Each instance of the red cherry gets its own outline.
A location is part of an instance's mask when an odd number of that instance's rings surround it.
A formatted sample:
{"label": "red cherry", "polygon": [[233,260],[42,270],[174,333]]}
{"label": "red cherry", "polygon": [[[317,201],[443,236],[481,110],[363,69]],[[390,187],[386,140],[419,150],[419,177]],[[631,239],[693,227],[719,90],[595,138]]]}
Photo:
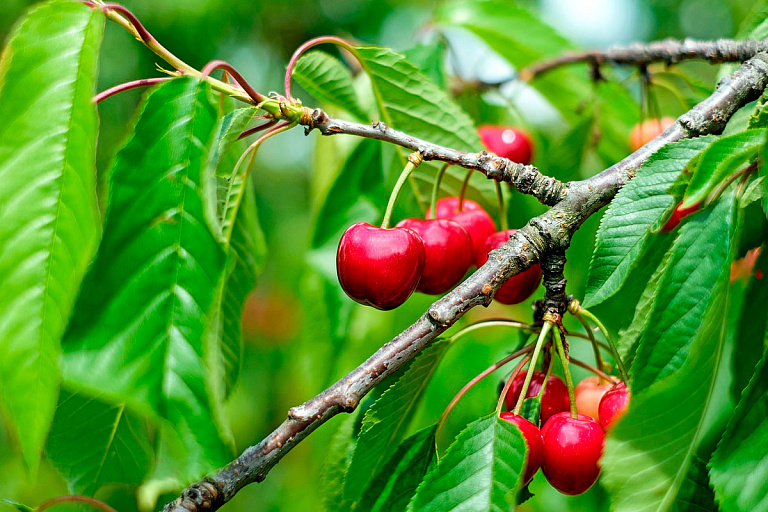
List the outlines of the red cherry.
{"label": "red cherry", "polygon": [[[521,273],[512,277],[499,289],[494,297],[497,301],[503,304],[516,304],[522,302],[532,295],[541,282],[542,272],[538,262]],[[509,239],[517,230],[511,228],[510,230],[502,231],[491,234],[486,240],[482,250],[476,254],[476,263],[478,267],[482,266],[488,259],[488,253],[506,243]]]}
{"label": "red cherry", "polygon": [[[477,203],[468,199],[464,199],[461,211],[459,209],[459,201],[458,197],[446,197],[437,201],[436,210],[436,217],[449,219],[458,223],[466,229],[472,241],[473,250],[473,254],[477,254],[481,251],[488,236],[492,233],[496,231],[495,223],[488,213]],[[431,218],[431,208],[427,212],[426,217]]]}
{"label": "red cherry", "polygon": [[601,384],[601,379],[597,376],[588,376],[581,380],[575,388],[575,397],[577,408],[579,413],[598,419],[598,410],[601,399],[605,393],[613,387],[613,382],[603,380]]}
{"label": "red cherry", "polygon": [[660,119],[648,119],[635,125],[632,129],[629,136],[629,142],[631,150],[635,151],[649,142],[661,134],[665,130],[676,122],[676,119],[671,117],[664,117]]}
{"label": "red cherry", "polygon": [[435,219],[427,220],[415,218],[410,218],[400,222],[396,226],[410,229],[417,233],[423,241],[425,252],[425,260],[423,272],[416,290],[429,294],[441,294],[452,288],[463,278],[473,261],[472,242],[468,232],[458,223],[449,219]]}
{"label": "red cherry", "polygon": [[523,417],[510,412],[502,412],[499,417],[517,426],[521,432],[525,440],[528,450],[528,456],[524,474],[524,484],[529,483],[542,464],[543,448],[541,433],[538,427]]}
{"label": "red cherry", "polygon": [[[541,424],[544,424],[550,417],[559,412],[566,411],[570,408],[570,402],[566,385],[557,375],[550,375],[545,390],[541,399],[541,409],[540,414]],[[516,404],[522,390],[525,378],[525,372],[521,372],[516,375],[505,399],[506,404],[508,409],[513,409]],[[537,396],[541,390],[546,374],[540,371],[534,371],[528,390],[526,394],[526,398],[531,398]]]}
{"label": "red cherry", "polygon": [[338,278],[343,289],[354,301],[384,310],[389,310],[397,307],[406,301],[416,288],[421,277],[424,266],[425,257],[424,244],[418,235],[409,229],[403,228],[385,229],[361,222],[350,226],[342,236],[338,249],[336,261]]}
{"label": "red cherry", "polygon": [[607,432],[612,426],[625,412],[630,399],[630,392],[625,383],[621,382],[611,388],[602,398],[599,405],[599,422]]}
{"label": "red cherry", "polygon": [[573,419],[567,411],[553,415],[541,430],[544,450],[543,455],[542,471],[550,484],[562,493],[570,495],[580,494],[588,490],[596,481],[600,472],[598,462],[602,454],[605,434],[599,423],[591,417],[580,414]]}
{"label": "red cherry", "polygon": [[680,223],[683,218],[695,212],[699,209],[700,204],[698,203],[686,208],[682,208],[682,200],[677,206],[670,217],[664,225],[661,230],[663,232],[667,232],[671,231],[677,227]]}
{"label": "red cherry", "polygon": [[486,125],[479,127],[478,132],[482,142],[488,151],[517,163],[526,165],[530,164],[532,157],[532,143],[530,137],[523,131],[517,128],[501,126]]}

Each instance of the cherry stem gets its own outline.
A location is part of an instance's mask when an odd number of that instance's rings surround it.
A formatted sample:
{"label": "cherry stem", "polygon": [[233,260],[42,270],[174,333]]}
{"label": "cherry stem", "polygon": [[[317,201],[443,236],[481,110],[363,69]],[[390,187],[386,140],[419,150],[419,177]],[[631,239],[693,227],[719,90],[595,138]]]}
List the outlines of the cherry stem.
{"label": "cherry stem", "polygon": [[[436,431],[436,440],[442,428],[451,412],[464,395],[478,383],[495,371],[522,355],[530,353],[534,346],[530,344],[498,361],[476,376],[462,387],[460,391],[455,395],[440,417]],[[531,358],[525,357],[514,372],[518,372],[520,367]]]}
{"label": "cherry stem", "polygon": [[408,178],[412,173],[422,162],[422,157],[420,153],[415,152],[408,155],[408,162],[404,169],[401,173],[391,193],[389,200],[381,226],[381,227],[385,229],[389,228],[394,207],[401,190]]}
{"label": "cherry stem", "polygon": [[76,502],[88,504],[97,509],[107,512],[117,512],[116,510],[107,504],[97,499],[85,496],[73,495],[69,495],[65,496],[59,496],[46,500],[36,507],[35,512],[41,512],[44,510],[59,504]]}
{"label": "cherry stem", "polygon": [[724,180],[708,194],[703,203],[704,207],[708,206],[718,199],[727,188],[737,179],[742,176],[747,176],[758,168],[758,162],[755,161],[746,166]]}
{"label": "cherry stem", "polygon": [[499,212],[500,218],[500,227],[502,231],[506,231],[508,228],[508,223],[507,219],[506,208],[502,188],[499,181],[494,180],[496,191]]}
{"label": "cherry stem", "polygon": [[233,77],[240,87],[257,103],[261,103],[267,99],[265,96],[257,92],[234,67],[225,61],[219,60],[213,60],[204,66],[200,73],[201,77],[200,78],[204,80],[217,70],[223,70],[232,77]]}
{"label": "cherry stem", "polygon": [[249,128],[245,130],[239,135],[238,140],[245,138],[253,134],[270,128],[276,124],[277,120],[272,119],[256,126]]}
{"label": "cherry stem", "polygon": [[618,368],[622,381],[629,382],[628,375],[625,368],[613,339],[604,324],[593,314],[579,305],[577,312],[577,316],[582,315],[593,322],[600,330],[608,342],[609,346]]}
{"label": "cherry stem", "polygon": [[591,372],[600,377],[600,381],[607,381],[614,384],[618,383],[619,379],[610,375],[599,369],[587,363],[572,357],[570,357],[570,362],[577,366],[578,366]]}
{"label": "cherry stem", "polygon": [[287,66],[284,81],[285,95],[288,100],[293,100],[291,92],[291,80],[293,71],[298,60],[306,51],[315,46],[326,43],[334,44],[349,51],[359,62],[360,59],[354,47],[347,41],[341,38],[333,36],[322,36],[312,39],[304,43],[298,48],[294,52]]}
{"label": "cherry stem", "polygon": [[436,211],[436,205],[440,187],[443,177],[446,171],[453,163],[445,163],[441,168],[436,176],[433,187],[432,192],[430,204],[431,206],[431,218],[435,219],[437,218]]}
{"label": "cherry stem", "polygon": [[[536,334],[540,333],[541,329],[539,327],[529,324],[507,319],[487,319],[467,326],[459,331],[450,338],[453,341],[475,330],[487,327],[503,326],[517,328],[527,333]],[[569,336],[581,338],[586,340],[588,337],[580,333],[569,333]]]}
{"label": "cherry stem", "polygon": [[545,322],[538,337],[531,359],[531,364],[528,369],[518,400],[514,409],[515,414],[519,415],[523,405],[533,374],[539,354],[549,331],[553,324],[549,322]]}
{"label": "cherry stem", "polygon": [[460,190],[458,204],[458,211],[463,211],[463,205],[466,193],[468,187],[468,183],[471,177],[473,172],[472,170],[468,170],[466,175],[464,179]]}
{"label": "cherry stem", "polygon": [[554,332],[555,342],[560,360],[562,365],[568,391],[570,403],[570,409],[571,417],[575,419],[578,415],[576,404],[574,387],[568,364],[568,359],[565,352],[560,330],[557,326],[553,331]]}
{"label": "cherry stem", "polygon": [[499,416],[506,400],[506,397],[515,379],[525,364],[531,360],[530,356],[525,357],[515,369],[507,380],[501,392],[497,403],[496,410],[496,415]]}
{"label": "cherry stem", "polygon": [[129,90],[137,88],[149,86],[168,81],[173,79],[176,77],[160,77],[158,78],[150,78],[135,80],[117,85],[102,92],[93,97],[92,102],[97,104],[119,93]]}
{"label": "cherry stem", "polygon": [[588,335],[594,351],[595,363],[597,367],[602,370],[603,368],[603,363],[598,344],[593,332],[590,326],[582,316],[577,316],[577,318],[584,328]]}

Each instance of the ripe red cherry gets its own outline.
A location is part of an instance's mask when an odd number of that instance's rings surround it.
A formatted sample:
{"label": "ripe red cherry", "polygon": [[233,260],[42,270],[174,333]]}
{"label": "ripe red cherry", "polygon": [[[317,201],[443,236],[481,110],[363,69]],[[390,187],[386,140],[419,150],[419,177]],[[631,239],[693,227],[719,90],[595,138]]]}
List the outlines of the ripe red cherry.
{"label": "ripe red cherry", "polygon": [[523,131],[517,128],[501,126],[486,125],[479,127],[478,132],[482,142],[488,151],[517,163],[526,165],[530,164],[532,157],[532,143],[530,137]]}
{"label": "ripe red cherry", "polygon": [[425,259],[423,272],[416,290],[428,294],[442,294],[454,286],[463,278],[473,261],[472,242],[468,233],[459,223],[448,219],[435,219],[427,220],[415,218],[410,218],[400,222],[396,226],[410,229],[417,233],[423,242],[425,251]]}
{"label": "ripe red cherry", "polygon": [[680,223],[683,218],[695,212],[699,209],[700,204],[697,203],[686,208],[682,208],[682,200],[677,206],[670,217],[664,225],[661,230],[663,232],[667,232],[671,231],[677,227]]}
{"label": "ripe red cherry", "polygon": [[528,457],[524,473],[524,484],[529,483],[542,464],[543,448],[541,433],[538,427],[526,419],[511,412],[502,412],[499,417],[517,426],[521,432],[525,440],[528,450]]}
{"label": "ripe red cherry", "polygon": [[406,301],[416,288],[421,277],[424,266],[425,254],[423,242],[417,234],[409,229],[403,228],[385,229],[361,222],[350,226],[343,235],[338,248],[336,261],[338,278],[343,289],[355,301],[383,310],[389,310],[397,307]]}
{"label": "ripe red cherry", "polygon": [[676,122],[676,119],[671,117],[664,117],[660,119],[648,119],[635,125],[630,132],[629,139],[630,148],[635,151],[661,134],[665,130]]}
{"label": "ripe red cherry", "polygon": [[[538,262],[521,273],[512,277],[499,289],[494,297],[497,301],[503,304],[516,304],[522,302],[532,295],[541,282],[542,272]],[[482,250],[476,254],[476,263],[479,268],[487,261],[489,252],[499,247],[508,241],[511,235],[517,231],[515,228],[510,230],[502,231],[491,234],[486,240]]]}
{"label": "ripe red cherry", "polygon": [[[459,209],[459,197],[446,197],[437,201],[436,210],[436,217],[449,219],[458,223],[466,229],[472,241],[473,250],[473,254],[478,254],[482,249],[488,236],[492,233],[496,231],[495,223],[488,213],[477,203],[468,199],[464,199],[461,211]],[[426,218],[432,218],[431,208],[427,212]]]}
{"label": "ripe red cherry", "polygon": [[[547,385],[541,398],[541,409],[540,414],[541,424],[543,424],[552,416],[557,413],[570,409],[570,402],[566,385],[557,375],[550,375]],[[521,372],[516,375],[505,399],[506,404],[508,409],[513,409],[516,404],[522,390],[525,378],[525,372]],[[527,399],[538,395],[541,389],[545,377],[545,373],[540,371],[534,371],[526,396]]]}
{"label": "ripe red cherry", "polygon": [[596,376],[588,376],[581,380],[577,385],[575,389],[575,397],[577,408],[579,413],[598,419],[598,410],[600,402],[604,394],[613,387],[613,383],[606,380],[600,382],[600,378]]}
{"label": "ripe red cherry", "polygon": [[625,412],[629,402],[630,396],[630,392],[625,383],[621,382],[612,387],[602,398],[599,405],[599,421],[604,430],[608,431],[611,427]]}
{"label": "ripe red cherry", "polygon": [[543,455],[542,471],[550,484],[562,493],[570,495],[580,494],[588,490],[596,481],[600,472],[598,464],[603,448],[605,434],[599,423],[591,417],[579,414],[577,418],[571,418],[570,413],[564,412],[553,415],[541,430],[544,450]]}

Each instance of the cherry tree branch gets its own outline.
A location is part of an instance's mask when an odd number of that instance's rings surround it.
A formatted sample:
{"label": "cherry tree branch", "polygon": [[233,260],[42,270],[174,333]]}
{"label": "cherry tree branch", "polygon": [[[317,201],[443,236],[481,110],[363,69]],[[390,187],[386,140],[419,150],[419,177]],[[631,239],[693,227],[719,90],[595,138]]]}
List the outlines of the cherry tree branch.
{"label": "cherry tree branch", "polygon": [[[565,253],[573,235],[587,218],[609,203],[621,187],[628,182],[646,159],[664,145],[683,139],[722,131],[728,119],[742,106],[758,97],[768,84],[768,55],[760,53],[743,64],[736,72],[722,80],[713,94],[684,115],[658,137],[624,159],[594,177],[562,186],[562,198],[547,212],[532,219],[502,246],[490,253],[488,261],[455,289],[438,300],[408,328],[383,346],[367,360],[333,385],[302,405],[290,409],[287,419],[260,443],[247,449],[232,463],[204,480],[185,489],[179,498],[164,508],[165,512],[200,512],[217,510],[246,485],[263,480],[267,474],[289,451],[321,425],[340,412],[351,412],[374,386],[390,375],[451,326],[468,310],[479,305],[488,305],[499,288],[508,278],[521,272],[548,254]],[[389,141],[439,159],[445,148],[438,150],[404,134],[374,127],[364,130],[357,125],[332,122],[329,118],[312,124],[323,133],[346,133]],[[461,157],[480,161],[483,157],[465,154]]]}
{"label": "cherry tree branch", "polygon": [[605,63],[618,64],[646,65],[654,62],[677,63],[685,60],[700,59],[712,63],[735,62],[743,62],[762,52],[768,51],[768,40],[748,40],[742,41],[723,39],[712,41],[699,41],[688,39],[681,41],[670,39],[645,44],[641,43],[613,47],[606,50],[568,53],[556,58],[524,68],[520,73],[521,80],[528,81],[558,67],[581,62],[587,62],[598,66]]}

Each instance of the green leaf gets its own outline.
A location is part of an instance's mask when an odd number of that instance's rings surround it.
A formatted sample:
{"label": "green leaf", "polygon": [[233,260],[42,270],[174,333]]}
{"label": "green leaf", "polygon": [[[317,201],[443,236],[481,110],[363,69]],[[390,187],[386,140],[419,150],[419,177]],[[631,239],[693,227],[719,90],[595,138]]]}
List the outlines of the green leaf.
{"label": "green leaf", "polygon": [[141,483],[151,467],[152,451],[144,422],[127,410],[124,403],[111,404],[101,400],[98,396],[92,397],[62,390],[46,449],[46,455],[62,473],[75,493],[93,495],[102,485],[110,483],[133,485]]}
{"label": "green leaf", "polygon": [[375,512],[405,511],[428,470],[435,455],[435,439],[436,427],[434,425],[423,429],[404,440],[386,464],[379,470],[377,475],[366,490],[356,510]]}
{"label": "green leaf", "polygon": [[734,194],[729,194],[712,207],[698,214],[683,226],[671,249],[668,265],[660,280],[658,294],[646,328],[640,340],[637,355],[633,364],[632,391],[636,392],[646,388],[658,380],[677,371],[688,356],[691,347],[698,335],[705,316],[711,315],[729,283],[731,263],[735,249],[736,200]]}
{"label": "green leaf", "polygon": [[713,490],[710,484],[710,479],[707,467],[706,462],[698,456],[694,456],[691,462],[688,473],[682,483],[675,503],[672,509],[676,512],[717,512],[719,511]]}
{"label": "green leaf", "polygon": [[212,139],[216,117],[204,85],[191,78],[178,78],[152,90],[145,101],[131,137],[116,159],[113,171],[112,204],[99,254],[87,276],[63,345],[62,370],[65,380],[76,389],[96,390],[165,419],[174,429],[166,429],[180,440],[168,440],[174,453],[188,456],[175,470],[183,473],[183,478],[194,478],[230,460],[232,451],[222,439],[226,430],[218,423],[220,402],[211,397],[219,387],[221,357],[217,346],[210,347],[212,326],[225,269],[226,255],[206,222],[201,184],[207,148]]}
{"label": "green leaf", "polygon": [[520,486],[526,458],[525,442],[520,431],[509,422],[499,419],[495,413],[471,423],[462,431],[435,468],[428,473],[412,502],[414,512],[461,510],[505,512],[514,509],[515,499]]}
{"label": "green leaf", "polygon": [[365,120],[369,117],[359,104],[354,88],[352,76],[348,68],[336,58],[324,52],[315,50],[307,53],[299,59],[293,71],[292,77],[306,90],[321,102],[341,108],[352,114],[360,120]]}
{"label": "green leaf", "polygon": [[748,511],[753,512],[768,511],[768,432],[768,352],[764,352],[754,375],[743,395],[710,462],[711,477],[720,506],[724,512]]}
{"label": "green leaf", "polygon": [[18,436],[27,466],[34,476],[54,414],[58,394],[59,374],[56,361],[60,352],[60,342],[84,275],[97,247],[101,223],[96,200],[95,158],[98,123],[96,108],[91,99],[94,93],[99,52],[104,28],[104,16],[79,3],[64,1],[42,3],[30,11],[13,30],[0,60],[0,231],[0,393],[10,415],[10,421]]}
{"label": "green leaf", "polygon": [[714,142],[702,153],[685,193],[682,207],[687,208],[700,203],[726,179],[748,163],[757,157],[758,150],[766,143],[766,129],[754,129],[721,138]]}
{"label": "green leaf", "polygon": [[[706,427],[705,418],[715,405],[715,381],[722,356],[728,321],[727,316],[728,286],[715,286],[715,293],[706,314],[696,319],[702,324],[697,330],[688,355],[677,372],[639,392],[634,389],[627,413],[608,434],[601,463],[603,470],[602,483],[610,492],[614,512],[655,511],[668,511],[680,495],[700,441],[704,436]],[[721,200],[733,209],[733,197]],[[728,215],[720,214],[722,223]]]}
{"label": "green leaf", "polygon": [[690,160],[701,152],[713,141],[715,137],[701,137],[667,145],[649,158],[638,171],[636,177],[623,187],[611,203],[602,220],[598,231],[595,249],[590,267],[584,304],[587,308],[599,304],[620,290],[631,270],[641,258],[654,231],[669,209],[675,204],[674,185]]}
{"label": "green leaf", "polygon": [[394,452],[407,430],[414,413],[440,361],[450,345],[449,340],[438,340],[423,351],[410,363],[407,369],[381,396],[365,413],[362,426],[346,477],[344,493],[345,498],[356,501],[360,496],[372,479],[371,469],[382,467]]}
{"label": "green leaf", "polygon": [[323,470],[322,486],[325,508],[330,512],[345,510],[351,510],[351,503],[344,501],[343,493],[345,476],[351,460],[356,441],[354,434],[354,429],[357,418],[360,414],[361,408],[353,414],[345,417],[333,437],[329,446]]}

